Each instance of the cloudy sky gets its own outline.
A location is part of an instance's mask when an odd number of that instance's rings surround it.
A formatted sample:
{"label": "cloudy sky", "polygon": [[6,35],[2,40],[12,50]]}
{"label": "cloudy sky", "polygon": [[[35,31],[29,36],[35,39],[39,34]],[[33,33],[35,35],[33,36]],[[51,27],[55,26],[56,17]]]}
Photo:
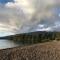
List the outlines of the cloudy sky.
{"label": "cloudy sky", "polygon": [[0,36],[4,36],[13,34],[22,33],[34,31],[60,31],[60,0],[0,0]]}

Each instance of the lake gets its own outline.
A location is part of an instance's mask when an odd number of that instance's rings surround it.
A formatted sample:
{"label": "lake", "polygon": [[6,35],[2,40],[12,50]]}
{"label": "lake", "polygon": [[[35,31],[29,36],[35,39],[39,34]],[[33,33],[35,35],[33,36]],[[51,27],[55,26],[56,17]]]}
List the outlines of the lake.
{"label": "lake", "polygon": [[10,40],[6,40],[0,39],[0,49],[10,48],[19,46],[20,45]]}

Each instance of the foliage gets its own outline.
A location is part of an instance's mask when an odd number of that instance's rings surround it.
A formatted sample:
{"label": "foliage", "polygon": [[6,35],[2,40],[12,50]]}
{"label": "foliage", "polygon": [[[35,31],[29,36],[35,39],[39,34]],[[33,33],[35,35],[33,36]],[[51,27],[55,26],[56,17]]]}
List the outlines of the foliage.
{"label": "foliage", "polygon": [[60,40],[60,32],[50,32],[42,31],[44,32],[40,31],[37,31],[39,32],[34,32],[26,33],[18,34],[10,36],[8,36],[5,38],[12,40],[16,42],[20,42],[24,44],[30,44],[39,43],[51,41],[56,40]]}

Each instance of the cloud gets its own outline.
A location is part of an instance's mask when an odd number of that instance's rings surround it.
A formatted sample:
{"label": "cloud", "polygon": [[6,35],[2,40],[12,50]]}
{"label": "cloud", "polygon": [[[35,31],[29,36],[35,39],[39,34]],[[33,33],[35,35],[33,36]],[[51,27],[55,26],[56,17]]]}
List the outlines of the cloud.
{"label": "cloud", "polygon": [[[17,10],[7,8],[5,7],[1,8],[3,7],[0,7],[0,34],[2,30],[3,32],[8,33],[11,32],[12,33],[13,32],[14,33],[17,27],[16,28],[17,21],[16,23],[17,18],[15,13],[16,11]],[[15,21],[15,22],[14,23],[14,21]],[[8,32],[6,32],[6,31],[7,31]]]}
{"label": "cloud", "polygon": [[14,0],[14,2],[11,1],[4,4],[5,5],[0,5],[0,28],[1,30],[0,31],[4,31],[3,30],[15,33],[19,33],[20,31],[20,33],[34,31],[38,30],[43,31],[43,30],[47,31],[56,30],[56,29],[59,25],[58,24],[56,28],[56,24],[55,24],[57,21],[60,22],[59,20],[60,20],[59,16],[57,15],[59,15],[57,11],[59,10],[59,6],[57,9],[58,3],[57,5],[58,1],[56,4],[56,0],[49,0],[51,1],[47,0]]}
{"label": "cloud", "polygon": [[34,13],[34,9],[28,0],[15,0],[15,3],[11,2],[9,2],[4,6],[11,8],[15,7],[18,11],[19,10],[20,13],[21,9],[24,13],[25,14],[29,17]]}
{"label": "cloud", "polygon": [[14,5],[16,4],[12,2],[8,2],[8,3],[4,5],[9,8],[13,8],[17,6]]}

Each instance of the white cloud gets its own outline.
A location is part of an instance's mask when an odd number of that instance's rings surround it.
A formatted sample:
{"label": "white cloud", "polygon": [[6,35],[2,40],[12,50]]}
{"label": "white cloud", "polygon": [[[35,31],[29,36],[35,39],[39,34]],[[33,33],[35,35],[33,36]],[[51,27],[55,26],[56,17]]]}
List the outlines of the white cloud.
{"label": "white cloud", "polygon": [[[14,32],[14,30],[16,34],[17,32],[18,31],[23,32],[24,30],[24,32],[29,30],[32,26],[37,25],[37,22],[38,24],[41,20],[46,18],[50,20],[49,18],[53,18],[54,14],[52,10],[51,11],[52,5],[53,7],[55,3],[56,4],[59,2],[56,3],[56,0],[15,0],[15,3],[11,2],[8,2],[7,5],[6,3],[4,7],[1,7],[0,5],[0,28],[1,30],[0,31],[4,30],[7,31],[11,32],[9,31]],[[44,27],[42,30],[51,30],[51,26],[49,29],[49,27],[45,29]],[[50,21],[54,22],[53,19]],[[8,26],[10,27],[6,28],[8,24]],[[43,27],[42,24],[41,27]]]}
{"label": "white cloud", "polygon": [[4,5],[9,8],[13,8],[17,6],[14,5],[16,4],[12,2],[8,2],[8,3]]}
{"label": "white cloud", "polygon": [[15,0],[15,3],[9,2],[4,6],[11,8],[16,7],[16,9],[22,9],[24,13],[28,14],[32,14],[34,11],[34,9],[28,0]]}

